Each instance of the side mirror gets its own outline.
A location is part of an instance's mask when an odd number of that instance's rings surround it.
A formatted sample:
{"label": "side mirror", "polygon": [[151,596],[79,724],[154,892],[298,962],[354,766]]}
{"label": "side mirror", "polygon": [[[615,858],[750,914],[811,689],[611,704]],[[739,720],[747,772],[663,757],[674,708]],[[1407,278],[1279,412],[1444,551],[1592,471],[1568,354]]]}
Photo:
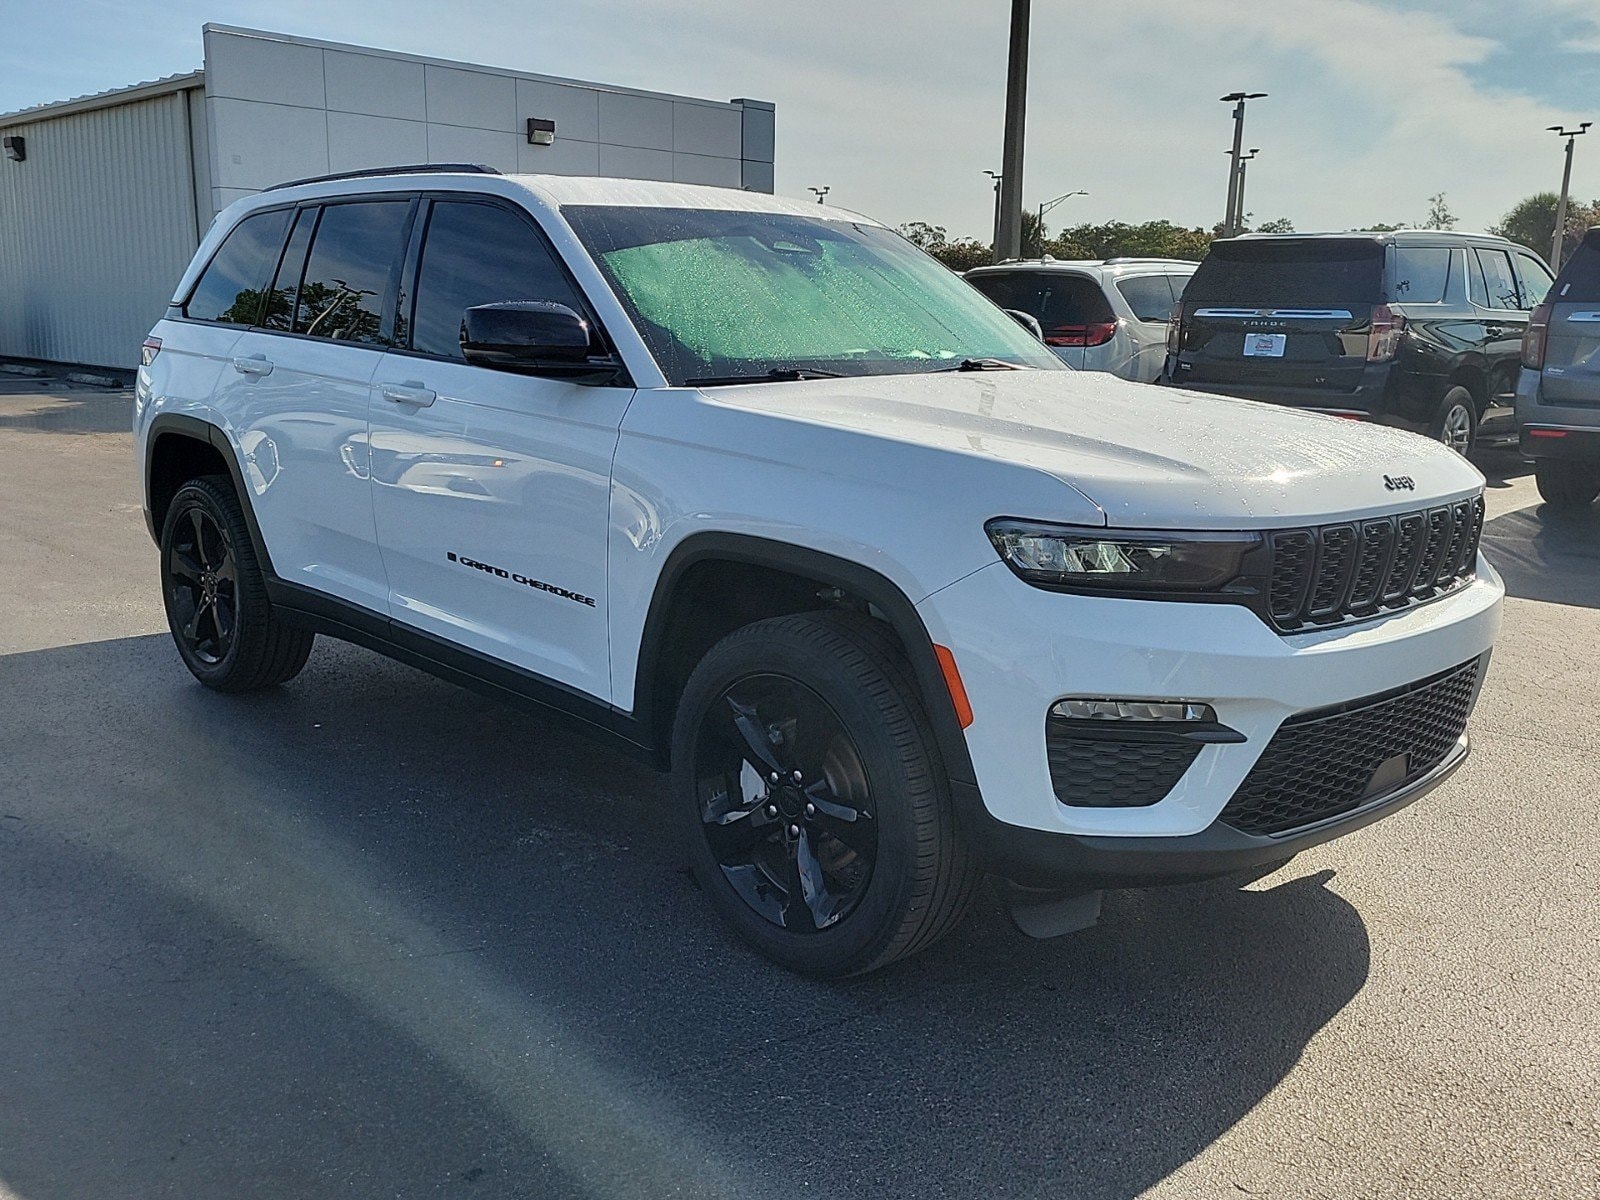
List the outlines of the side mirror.
{"label": "side mirror", "polygon": [[1041,323],[1032,315],[1021,310],[1007,308],[1002,310],[1042,343],[1044,339],[1044,334]]}
{"label": "side mirror", "polygon": [[565,379],[575,383],[602,384],[611,382],[622,370],[622,364],[599,347],[587,319],[568,306],[554,301],[519,300],[490,303],[467,309],[463,315],[460,342],[464,358],[470,365]]}

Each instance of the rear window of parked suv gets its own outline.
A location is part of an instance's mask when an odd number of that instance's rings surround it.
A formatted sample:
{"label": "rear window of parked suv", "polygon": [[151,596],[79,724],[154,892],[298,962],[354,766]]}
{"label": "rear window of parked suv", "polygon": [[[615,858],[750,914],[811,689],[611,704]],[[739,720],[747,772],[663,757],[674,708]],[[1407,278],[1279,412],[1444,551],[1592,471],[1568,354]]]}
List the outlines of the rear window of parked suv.
{"label": "rear window of parked suv", "polygon": [[1587,303],[1600,301],[1600,228],[1590,231],[1563,269],[1550,297],[1555,303],[1581,302]]}
{"label": "rear window of parked suv", "polygon": [[1184,291],[1184,301],[1222,307],[1263,307],[1319,309],[1341,306],[1355,310],[1382,302],[1384,247],[1371,239],[1297,239],[1214,244]]}

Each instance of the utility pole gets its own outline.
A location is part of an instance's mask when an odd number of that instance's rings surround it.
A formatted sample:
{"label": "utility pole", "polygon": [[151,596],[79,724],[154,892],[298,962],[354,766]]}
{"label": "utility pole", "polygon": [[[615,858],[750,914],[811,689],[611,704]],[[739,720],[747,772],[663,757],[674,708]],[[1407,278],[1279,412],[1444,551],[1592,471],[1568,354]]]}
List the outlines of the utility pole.
{"label": "utility pole", "polygon": [[1576,129],[1567,129],[1561,126],[1547,127],[1550,131],[1566,139],[1564,172],[1556,211],[1555,226],[1550,262],[1552,269],[1559,272],[1561,268],[1564,247],[1566,218],[1568,206],[1570,179],[1576,137],[1585,133],[1593,122],[1581,122]]}
{"label": "utility pole", "polygon": [[997,182],[1000,189],[996,239],[993,258],[996,262],[1020,257],[1021,247],[1024,136],[1031,0],[1012,0],[1008,62],[1002,170]]}
{"label": "utility pole", "polygon": [[1000,261],[999,247],[1000,240],[1001,195],[1002,174],[989,170],[982,172],[993,180],[994,202],[994,218],[992,234],[992,257],[995,262]]}
{"label": "utility pole", "polygon": [[1234,103],[1234,132],[1231,156],[1227,205],[1223,236],[1230,237],[1237,233],[1236,218],[1245,108],[1246,102],[1251,99],[1266,98],[1266,93],[1234,92],[1219,98],[1223,102]]}
{"label": "utility pole", "polygon": [[809,187],[808,190],[815,194],[819,205],[824,203],[824,198],[831,190],[831,186],[824,186],[822,187]]}
{"label": "utility pole", "polygon": [[1246,210],[1245,205],[1245,194],[1247,166],[1259,153],[1259,148],[1251,148],[1247,154],[1242,154],[1238,160],[1238,186],[1232,223],[1235,234],[1244,230]]}

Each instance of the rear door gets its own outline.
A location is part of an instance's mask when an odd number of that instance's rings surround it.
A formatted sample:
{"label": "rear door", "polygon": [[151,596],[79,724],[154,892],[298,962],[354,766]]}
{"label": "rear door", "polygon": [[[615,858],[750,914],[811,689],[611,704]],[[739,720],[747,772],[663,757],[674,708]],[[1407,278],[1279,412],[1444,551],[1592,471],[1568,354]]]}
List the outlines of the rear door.
{"label": "rear door", "polygon": [[1189,277],[1167,274],[1152,274],[1122,277],[1114,285],[1133,315],[1126,332],[1129,342],[1129,356],[1125,369],[1117,373],[1135,381],[1150,382],[1159,376],[1165,355],[1167,323]]}
{"label": "rear door", "polygon": [[1544,364],[1540,386],[1540,398],[1543,403],[1600,409],[1600,230],[1591,230],[1564,268],[1546,298],[1551,304]]}
{"label": "rear door", "polygon": [[1480,420],[1480,433],[1486,435],[1508,432],[1514,425],[1514,389],[1520,362],[1521,341],[1528,325],[1529,313],[1513,267],[1511,251],[1496,247],[1477,246],[1469,248],[1469,286],[1483,326],[1483,352],[1487,361],[1490,380],[1490,403]]}
{"label": "rear door", "polygon": [[[1362,383],[1373,311],[1383,300],[1384,245],[1373,238],[1251,238],[1215,243],[1184,290],[1185,331],[1180,382],[1236,386],[1246,395],[1252,386],[1352,391]],[[1307,403],[1326,403],[1326,398],[1308,397]]]}
{"label": "rear door", "polygon": [[377,545],[368,480],[367,415],[371,379],[392,336],[391,306],[414,200],[401,196],[332,202],[300,207],[259,328],[247,332],[232,349],[227,407],[236,418],[257,517],[279,577],[352,602],[380,614],[386,612],[388,587]]}

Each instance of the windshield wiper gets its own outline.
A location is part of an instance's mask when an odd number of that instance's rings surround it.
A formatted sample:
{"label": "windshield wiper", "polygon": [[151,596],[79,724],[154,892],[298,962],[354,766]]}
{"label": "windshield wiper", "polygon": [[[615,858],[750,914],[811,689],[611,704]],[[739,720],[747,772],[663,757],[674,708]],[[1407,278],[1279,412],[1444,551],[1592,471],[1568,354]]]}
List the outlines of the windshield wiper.
{"label": "windshield wiper", "polygon": [[684,380],[684,386],[717,386],[767,382],[792,382],[810,379],[843,378],[843,373],[813,368],[775,368],[763,374],[749,375],[705,376]]}
{"label": "windshield wiper", "polygon": [[968,372],[999,370],[1017,370],[1024,369],[1017,365],[1000,359],[992,358],[965,358],[958,365],[941,369],[933,373]]}

